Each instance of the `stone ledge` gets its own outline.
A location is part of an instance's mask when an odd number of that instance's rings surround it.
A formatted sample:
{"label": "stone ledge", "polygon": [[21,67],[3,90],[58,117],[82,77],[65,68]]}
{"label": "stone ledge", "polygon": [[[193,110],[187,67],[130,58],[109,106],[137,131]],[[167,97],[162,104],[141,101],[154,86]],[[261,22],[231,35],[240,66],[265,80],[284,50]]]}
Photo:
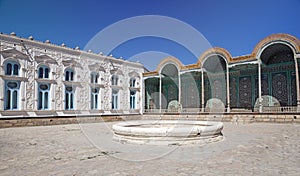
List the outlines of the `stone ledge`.
{"label": "stone ledge", "polygon": [[137,119],[141,116],[101,116],[97,117],[55,117],[51,118],[47,117],[48,118],[43,117],[39,118],[35,117],[36,118],[29,118],[9,119],[0,119],[0,128],[16,127],[31,126],[38,126],[59,125],[67,124],[86,123],[90,123],[105,122],[116,121],[120,121],[124,119]]}
{"label": "stone ledge", "polygon": [[193,114],[189,115],[185,114],[185,115],[171,115],[162,114],[164,115],[159,114],[143,115],[145,116],[137,115],[119,115],[121,116],[116,115],[96,116],[91,117],[91,116],[84,117],[82,116],[78,117],[74,116],[66,117],[24,117],[9,119],[0,119],[0,128],[16,127],[27,126],[36,126],[59,125],[65,124],[84,123],[90,123],[105,122],[127,120],[135,120],[144,119],[153,120],[157,119],[168,120],[179,120],[177,119],[185,120],[218,121],[226,122],[243,123],[253,123],[257,122],[276,123],[300,123],[300,115],[293,115],[279,114],[277,115],[273,114],[269,116],[265,114],[263,115],[235,114],[205,115],[197,115]]}

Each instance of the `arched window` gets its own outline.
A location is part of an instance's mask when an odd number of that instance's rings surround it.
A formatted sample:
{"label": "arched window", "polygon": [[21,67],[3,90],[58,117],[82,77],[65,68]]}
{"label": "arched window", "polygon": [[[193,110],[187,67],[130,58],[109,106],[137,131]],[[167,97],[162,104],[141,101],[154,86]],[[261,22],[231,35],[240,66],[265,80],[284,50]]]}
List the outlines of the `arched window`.
{"label": "arched window", "polygon": [[91,83],[93,84],[97,84],[98,82],[99,76],[100,75],[94,72],[92,72],[91,75]]}
{"label": "arched window", "polygon": [[132,91],[131,89],[130,94],[130,109],[135,109],[136,105],[136,91]]}
{"label": "arched window", "polygon": [[49,78],[49,71],[50,71],[49,67],[45,66],[40,66],[38,70],[38,78]]}
{"label": "arched window", "polygon": [[71,69],[67,69],[65,73],[65,81],[74,81],[74,71]]}
{"label": "arched window", "polygon": [[99,88],[91,88],[91,109],[98,109],[98,105],[99,93]]}
{"label": "arched window", "polygon": [[6,63],[5,66],[5,75],[16,76],[20,75],[19,74],[20,65],[16,62],[12,61],[10,61]]}
{"label": "arched window", "polygon": [[74,88],[71,86],[66,86],[65,89],[65,108],[66,110],[70,110],[74,109]]}
{"label": "arched window", "polygon": [[48,84],[39,84],[38,89],[38,110],[45,110],[49,109],[49,99],[50,85]]}
{"label": "arched window", "polygon": [[5,98],[4,109],[7,110],[13,110],[18,109],[19,95],[20,82],[14,81],[6,81],[5,84]]}
{"label": "arched window", "polygon": [[118,98],[119,90],[113,89],[112,90],[112,109],[118,109]]}
{"label": "arched window", "polygon": [[134,78],[130,78],[130,82],[129,83],[130,87],[135,87],[136,81],[136,79]]}
{"label": "arched window", "polygon": [[118,85],[118,76],[117,75],[113,75],[112,77],[112,81],[111,79],[112,82],[112,85]]}

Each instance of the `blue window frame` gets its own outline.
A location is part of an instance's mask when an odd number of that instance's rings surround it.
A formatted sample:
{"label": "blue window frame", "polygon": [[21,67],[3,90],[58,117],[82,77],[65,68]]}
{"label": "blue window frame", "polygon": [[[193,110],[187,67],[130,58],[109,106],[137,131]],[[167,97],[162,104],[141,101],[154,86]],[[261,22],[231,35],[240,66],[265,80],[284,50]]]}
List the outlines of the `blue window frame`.
{"label": "blue window frame", "polygon": [[70,110],[74,109],[74,88],[71,86],[66,86],[65,89],[65,108],[66,110]]}
{"label": "blue window frame", "polygon": [[112,90],[112,109],[118,109],[118,98],[119,90],[113,89]]}
{"label": "blue window frame", "polygon": [[130,87],[135,87],[136,81],[136,79],[135,78],[131,78],[129,82]]}
{"label": "blue window frame", "polygon": [[65,81],[74,81],[74,71],[71,69],[67,69],[65,73]]}
{"label": "blue window frame", "polygon": [[6,63],[5,66],[5,75],[14,76],[18,76],[19,74],[20,65],[18,63],[13,61],[10,61]]}
{"label": "blue window frame", "polygon": [[98,103],[99,101],[98,102],[99,96],[99,88],[95,88],[91,87],[91,109],[98,109],[99,107]]}
{"label": "blue window frame", "polygon": [[40,66],[38,70],[38,78],[49,78],[49,71],[50,71],[49,67],[45,66]]}
{"label": "blue window frame", "polygon": [[136,107],[136,91],[130,91],[130,109],[135,109]]}
{"label": "blue window frame", "polygon": [[49,109],[49,101],[50,85],[48,84],[39,84],[38,89],[38,110],[45,110]]}
{"label": "blue window frame", "polygon": [[16,81],[5,81],[5,93],[4,100],[5,98],[4,105],[4,110],[14,110],[18,109],[19,100],[19,96],[20,82]]}
{"label": "blue window frame", "polygon": [[117,75],[113,75],[111,79],[111,84],[114,85],[118,85],[118,76]]}
{"label": "blue window frame", "polygon": [[99,76],[100,75],[94,72],[92,73],[91,74],[91,83],[93,84],[97,84],[98,82]]}

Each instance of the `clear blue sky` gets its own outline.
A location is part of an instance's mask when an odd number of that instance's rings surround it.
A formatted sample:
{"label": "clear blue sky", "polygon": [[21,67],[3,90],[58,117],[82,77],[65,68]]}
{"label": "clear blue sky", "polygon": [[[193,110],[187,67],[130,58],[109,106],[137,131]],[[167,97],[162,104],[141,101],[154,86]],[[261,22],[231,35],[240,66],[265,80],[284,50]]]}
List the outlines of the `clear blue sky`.
{"label": "clear blue sky", "polygon": [[[42,41],[49,39],[52,43],[60,45],[62,42],[73,49],[76,45],[83,49],[91,38],[100,31],[110,25],[124,19],[131,17],[145,15],[161,15],[171,17],[182,21],[190,25],[196,29],[209,41],[211,45],[225,48],[234,56],[250,54],[256,44],[262,39],[269,35],[276,33],[288,33],[300,39],[300,0],[237,0],[233,1],[229,0],[133,0],[98,0],[100,1],[78,0],[0,0],[0,31],[4,33],[16,32],[18,36],[26,38],[31,35],[36,39]],[[195,63],[198,60],[191,53],[181,46],[173,42],[153,37],[145,37],[129,41],[118,47],[112,52],[114,56],[126,59],[144,52],[151,51],[161,52],[170,54],[178,58],[185,64]]]}

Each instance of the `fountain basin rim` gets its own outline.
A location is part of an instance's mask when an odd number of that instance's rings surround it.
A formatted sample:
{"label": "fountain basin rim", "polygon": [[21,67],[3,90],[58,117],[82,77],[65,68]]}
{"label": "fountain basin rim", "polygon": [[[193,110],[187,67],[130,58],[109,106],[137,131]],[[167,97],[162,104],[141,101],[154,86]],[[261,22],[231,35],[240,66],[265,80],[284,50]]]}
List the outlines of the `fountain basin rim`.
{"label": "fountain basin rim", "polygon": [[[199,136],[197,137],[211,136],[221,134],[221,130],[223,129],[223,122],[207,121],[201,121],[179,120],[135,120],[131,121],[126,121],[115,124],[111,127],[116,135],[130,136],[149,137],[194,137]],[[162,126],[160,127],[153,127],[155,126]]]}

